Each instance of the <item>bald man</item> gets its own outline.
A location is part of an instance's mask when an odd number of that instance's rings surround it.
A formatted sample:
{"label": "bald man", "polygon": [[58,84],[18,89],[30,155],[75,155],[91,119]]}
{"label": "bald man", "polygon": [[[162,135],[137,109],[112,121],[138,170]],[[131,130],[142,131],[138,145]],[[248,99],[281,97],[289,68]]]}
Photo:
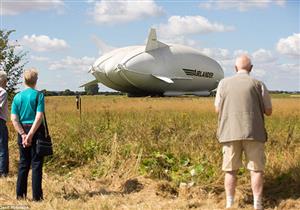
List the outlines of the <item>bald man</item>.
{"label": "bald man", "polygon": [[264,115],[270,116],[272,113],[272,108],[270,96],[266,87],[262,82],[250,77],[252,66],[250,58],[246,55],[242,55],[236,59],[236,64],[235,66],[236,74],[231,77],[223,79],[218,85],[215,102],[215,108],[217,113],[219,113],[218,122],[218,129],[217,134],[219,142],[222,144],[223,158],[222,170],[225,171],[225,179],[224,183],[226,194],[226,208],[232,207],[234,203],[234,198],[237,179],[237,171],[243,166],[242,161],[242,154],[244,153],[247,160],[246,166],[251,175],[251,185],[254,199],[254,209],[263,210],[262,198],[263,186],[263,173],[265,165],[264,143],[267,141],[267,135],[264,124]]}

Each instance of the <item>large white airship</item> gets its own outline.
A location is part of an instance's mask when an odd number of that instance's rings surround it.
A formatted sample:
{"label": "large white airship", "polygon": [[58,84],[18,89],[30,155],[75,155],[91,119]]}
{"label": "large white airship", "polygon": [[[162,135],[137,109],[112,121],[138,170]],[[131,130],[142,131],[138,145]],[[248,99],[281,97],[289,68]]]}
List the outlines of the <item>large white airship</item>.
{"label": "large white airship", "polygon": [[157,40],[155,29],[151,29],[148,38],[146,46],[132,46],[116,49],[101,56],[92,66],[89,72],[97,79],[84,85],[85,86],[97,83],[101,83],[110,88],[126,93],[130,96],[140,96],[151,95],[172,96],[189,95],[208,96],[212,90],[216,88],[220,80],[224,77],[224,73],[221,67],[216,61],[197,50],[190,47],[177,44],[166,44]]}

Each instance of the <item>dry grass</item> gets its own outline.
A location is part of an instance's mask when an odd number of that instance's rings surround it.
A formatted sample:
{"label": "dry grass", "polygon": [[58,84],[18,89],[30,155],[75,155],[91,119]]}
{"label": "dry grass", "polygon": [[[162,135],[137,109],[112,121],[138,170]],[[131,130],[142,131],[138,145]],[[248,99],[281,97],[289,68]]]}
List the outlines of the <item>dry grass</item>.
{"label": "dry grass", "polygon": [[[184,97],[176,98],[129,98],[122,96],[96,96],[94,97],[83,97],[83,117],[81,123],[75,105],[75,97],[54,97],[46,98],[46,102],[49,125],[54,142],[55,156],[47,159],[44,169],[44,177],[43,181],[45,200],[40,203],[15,200],[15,188],[18,154],[16,143],[16,137],[10,124],[10,177],[0,179],[0,205],[28,205],[33,209],[221,209],[224,205],[223,174],[220,169],[221,157],[220,146],[217,142],[215,135],[217,118],[213,110],[213,98]],[[274,112],[273,116],[266,119],[266,126],[269,133],[269,139],[266,150],[267,160],[265,191],[265,203],[267,209],[300,209],[300,98],[292,98],[277,98],[273,100]],[[237,192],[237,199],[236,208],[251,209],[252,200],[248,172],[242,169],[239,173],[239,186]],[[31,198],[31,192],[29,187],[29,198]],[[190,171],[196,172],[193,176]]]}

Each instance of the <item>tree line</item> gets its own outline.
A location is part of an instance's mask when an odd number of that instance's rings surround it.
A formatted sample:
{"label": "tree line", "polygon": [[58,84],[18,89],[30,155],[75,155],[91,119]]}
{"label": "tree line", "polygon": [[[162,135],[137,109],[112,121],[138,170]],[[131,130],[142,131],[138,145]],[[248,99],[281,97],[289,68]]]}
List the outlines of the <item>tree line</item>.
{"label": "tree line", "polygon": [[45,96],[67,96],[84,95],[125,95],[125,93],[117,92],[111,92],[107,91],[101,92],[95,92],[84,90],[86,91],[73,91],[69,89],[65,89],[64,91],[51,91],[44,89],[41,91],[43,92]]}

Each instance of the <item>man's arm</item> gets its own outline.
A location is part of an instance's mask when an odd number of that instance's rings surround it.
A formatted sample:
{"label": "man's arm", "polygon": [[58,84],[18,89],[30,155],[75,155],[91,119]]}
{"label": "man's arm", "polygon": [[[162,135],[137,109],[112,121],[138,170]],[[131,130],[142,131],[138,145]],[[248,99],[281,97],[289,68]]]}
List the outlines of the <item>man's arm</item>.
{"label": "man's arm", "polygon": [[11,108],[11,120],[16,131],[21,135],[25,133],[23,128],[20,122],[19,115],[19,111],[17,107],[16,102],[17,100],[15,95],[15,99],[14,97]]}
{"label": "man's arm", "polygon": [[35,119],[31,128],[27,135],[26,142],[29,144],[31,144],[32,140],[33,137],[36,132],[40,126],[42,122],[44,114],[44,109],[45,111],[44,105],[45,107],[44,99],[44,95],[42,93],[38,93],[38,97],[36,110],[36,114]]}
{"label": "man's arm", "polygon": [[268,90],[264,83],[262,83],[262,96],[264,104],[264,112],[266,116],[270,116],[271,115],[273,110],[272,111],[272,107],[271,98]]}
{"label": "man's arm", "polygon": [[37,112],[36,115],[35,119],[31,128],[27,135],[26,140],[29,145],[30,145],[33,137],[36,132],[40,126],[42,122],[43,118],[43,112]]}
{"label": "man's arm", "polygon": [[11,120],[13,125],[15,129],[20,135],[22,138],[22,143],[24,148],[26,146],[25,141],[27,135],[26,134],[24,130],[19,121],[19,119],[18,115],[14,114],[11,114]]}
{"label": "man's arm", "polygon": [[219,83],[217,90],[214,104],[215,108],[215,112],[217,113],[221,110],[218,109],[220,109],[221,97],[221,92],[220,94],[222,87],[222,79]]}
{"label": "man's arm", "polygon": [[11,120],[14,127],[17,132],[21,135],[25,133],[24,130],[19,121],[19,117],[15,114],[11,114]]}
{"label": "man's arm", "polygon": [[5,102],[7,99],[7,94],[4,90],[2,93],[1,91],[0,98],[0,109],[3,109],[3,106]]}

